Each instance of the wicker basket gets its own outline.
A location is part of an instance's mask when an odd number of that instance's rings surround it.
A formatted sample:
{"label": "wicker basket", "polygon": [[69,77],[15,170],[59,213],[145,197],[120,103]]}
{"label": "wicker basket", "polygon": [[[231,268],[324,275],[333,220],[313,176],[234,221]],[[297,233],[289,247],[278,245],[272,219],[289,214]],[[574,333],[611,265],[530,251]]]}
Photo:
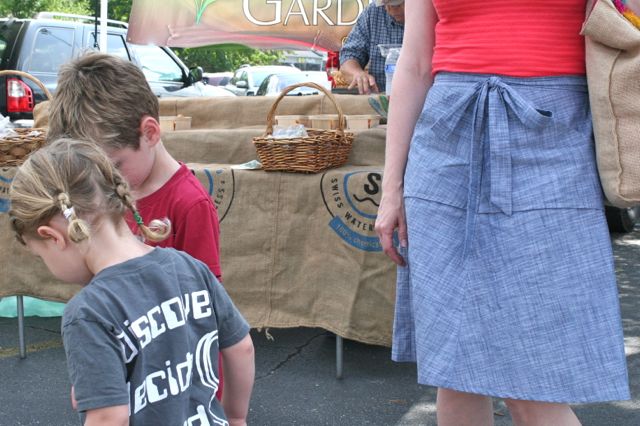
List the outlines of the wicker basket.
{"label": "wicker basket", "polygon": [[[284,89],[272,106],[268,114],[266,131],[262,137],[254,137],[253,142],[256,148],[258,157],[264,170],[269,171],[303,172],[312,173],[343,165],[347,161],[353,142],[354,134],[344,131],[345,122],[344,115],[340,106],[336,101],[333,95],[321,86],[310,82],[291,85]],[[275,114],[279,103],[289,91],[304,86],[312,87],[322,92],[332,101],[338,112],[339,127],[335,130],[307,129],[308,137],[276,139],[272,137]]]}
{"label": "wicker basket", "polygon": [[[46,129],[42,128],[17,128],[12,130],[16,133],[9,136],[0,137],[0,167],[17,166],[21,164],[31,152],[41,147],[45,143],[46,135]],[[15,70],[0,70],[0,76],[7,75],[14,75],[29,79],[39,86],[43,91],[49,100],[51,98],[51,94],[41,81],[30,74]]]}

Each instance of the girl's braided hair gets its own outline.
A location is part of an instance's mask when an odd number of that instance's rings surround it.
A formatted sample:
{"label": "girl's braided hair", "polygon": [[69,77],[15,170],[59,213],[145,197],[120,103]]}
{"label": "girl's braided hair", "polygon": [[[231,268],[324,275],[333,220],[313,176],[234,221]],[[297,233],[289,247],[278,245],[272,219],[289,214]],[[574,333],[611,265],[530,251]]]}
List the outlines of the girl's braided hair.
{"label": "girl's braided hair", "polygon": [[51,143],[33,153],[17,171],[10,189],[10,222],[18,240],[24,244],[23,236],[36,237],[38,227],[49,222],[54,216],[61,213],[69,222],[67,233],[70,240],[74,242],[80,242],[90,237],[91,226],[95,225],[105,217],[116,222],[123,217],[127,209],[131,210],[141,232],[145,239],[152,241],[160,241],[167,237],[170,231],[169,221],[153,220],[148,226],[144,224],[129,190],[128,185],[119,172],[112,164],[105,152],[93,143],[66,138],[62,138]]}

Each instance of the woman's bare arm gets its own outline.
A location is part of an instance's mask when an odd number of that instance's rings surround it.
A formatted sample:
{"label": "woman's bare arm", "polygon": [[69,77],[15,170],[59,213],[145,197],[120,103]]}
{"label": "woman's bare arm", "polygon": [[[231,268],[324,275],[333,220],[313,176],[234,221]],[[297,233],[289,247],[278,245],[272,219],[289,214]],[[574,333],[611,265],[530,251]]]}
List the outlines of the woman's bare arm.
{"label": "woman's bare arm", "polygon": [[393,231],[397,228],[401,246],[407,246],[406,226],[404,220],[404,211],[402,201],[403,179],[410,143],[415,125],[420,114],[425,100],[426,94],[432,83],[432,59],[435,40],[435,27],[437,20],[436,12],[431,1],[419,0],[405,0],[405,30],[402,49],[394,75],[390,104],[386,142],[385,163],[382,187],[382,199],[375,226],[384,251],[394,262],[403,265],[403,260],[393,245]]}

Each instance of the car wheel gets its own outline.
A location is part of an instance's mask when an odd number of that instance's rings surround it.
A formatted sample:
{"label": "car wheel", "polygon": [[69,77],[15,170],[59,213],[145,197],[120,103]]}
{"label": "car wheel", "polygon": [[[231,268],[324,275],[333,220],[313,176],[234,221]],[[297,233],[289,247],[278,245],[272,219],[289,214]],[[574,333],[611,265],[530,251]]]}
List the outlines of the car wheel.
{"label": "car wheel", "polygon": [[627,208],[620,208],[609,206],[605,206],[605,213],[610,232],[621,233],[629,233],[633,231],[636,223],[640,215],[640,206],[636,206]]}

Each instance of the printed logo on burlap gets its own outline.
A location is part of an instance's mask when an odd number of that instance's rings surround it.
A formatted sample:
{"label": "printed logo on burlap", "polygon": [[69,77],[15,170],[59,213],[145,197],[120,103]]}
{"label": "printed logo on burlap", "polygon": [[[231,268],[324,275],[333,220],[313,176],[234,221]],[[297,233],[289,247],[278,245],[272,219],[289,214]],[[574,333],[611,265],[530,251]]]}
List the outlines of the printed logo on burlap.
{"label": "printed logo on burlap", "polygon": [[329,223],[330,228],[347,243],[360,250],[373,252],[382,250],[379,240],[375,232],[374,227],[381,196],[381,189],[382,173],[378,171],[360,171],[344,174],[338,171],[330,171],[322,175],[321,188],[324,203],[332,218]]}

